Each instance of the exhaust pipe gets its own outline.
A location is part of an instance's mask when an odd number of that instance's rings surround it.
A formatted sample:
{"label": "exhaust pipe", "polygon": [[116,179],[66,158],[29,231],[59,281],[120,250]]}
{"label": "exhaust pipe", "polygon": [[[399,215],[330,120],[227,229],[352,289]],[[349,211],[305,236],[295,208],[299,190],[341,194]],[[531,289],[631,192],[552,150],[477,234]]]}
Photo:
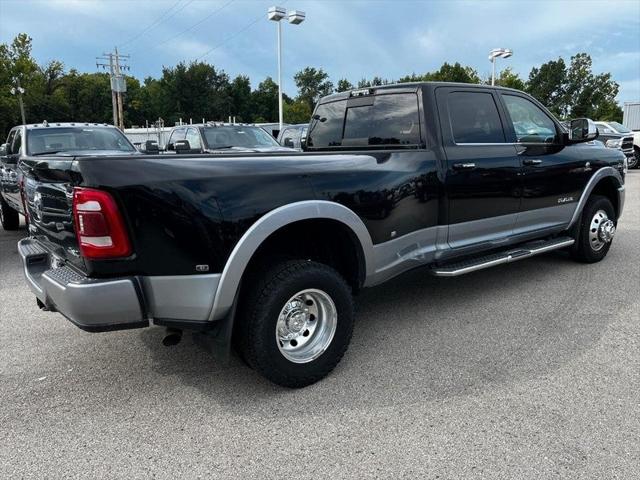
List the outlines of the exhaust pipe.
{"label": "exhaust pipe", "polygon": [[179,344],[182,338],[182,330],[177,329],[173,328],[166,328],[165,336],[162,341],[163,345],[167,347],[172,346]]}

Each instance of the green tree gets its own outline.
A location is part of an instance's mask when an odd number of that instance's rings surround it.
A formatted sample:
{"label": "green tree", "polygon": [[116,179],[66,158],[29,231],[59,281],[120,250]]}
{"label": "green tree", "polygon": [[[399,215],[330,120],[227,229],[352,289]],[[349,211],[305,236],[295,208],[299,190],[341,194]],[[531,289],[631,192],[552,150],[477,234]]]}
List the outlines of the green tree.
{"label": "green tree", "polygon": [[339,80],[338,79],[336,90],[336,92],[342,92],[352,90],[354,87],[347,79],[343,78]]}
{"label": "green tree", "polygon": [[572,118],[581,117],[587,117],[601,120],[600,115],[617,116],[615,99],[619,90],[619,86],[611,77],[610,72],[596,75],[592,74],[592,59],[587,53],[579,53],[571,58],[571,63],[567,75],[567,83],[566,87],[567,99],[566,111]]}
{"label": "green tree", "polygon": [[306,102],[312,112],[317,100],[321,97],[332,93],[333,89],[333,84],[329,79],[328,74],[321,69],[316,69],[312,67],[307,67],[295,74],[294,78],[298,91],[297,101]]}
{"label": "green tree", "polygon": [[413,73],[411,75],[400,78],[399,82],[403,83],[408,82],[438,81],[443,82],[476,83],[481,83],[481,80],[476,70],[468,66],[463,66],[457,62],[453,65],[446,62],[436,71],[427,73],[420,75]]}
{"label": "green tree", "polygon": [[513,72],[511,68],[508,67],[501,71],[499,76],[496,80],[496,85],[504,87],[516,89],[521,91],[525,90],[525,82],[521,79],[517,73]]}
{"label": "green tree", "polygon": [[547,62],[539,67],[532,68],[526,87],[526,91],[533,96],[555,114],[562,117],[566,115],[566,101],[567,93],[566,89],[567,77],[567,71],[565,62],[561,57],[557,60]]}
{"label": "green tree", "polygon": [[10,93],[10,89],[16,85],[16,80],[20,81],[21,87],[25,89],[24,102],[25,106],[26,122],[32,121],[31,106],[37,104],[38,99],[37,94],[33,87],[40,74],[40,69],[31,55],[32,45],[32,40],[28,35],[21,33],[15,37],[11,44],[0,44],[0,132],[4,135],[12,126],[22,123],[18,98]]}
{"label": "green tree", "polygon": [[259,84],[257,89],[252,92],[252,108],[254,117],[253,120],[258,122],[258,118],[262,121],[273,122],[278,120],[278,86],[271,77],[268,77]]}
{"label": "green tree", "polygon": [[302,123],[306,123],[310,121],[312,111],[310,109],[307,103],[303,101],[297,100],[296,101],[284,103],[283,106],[283,112],[284,122],[294,124]]}
{"label": "green tree", "polygon": [[242,75],[238,75],[231,83],[229,87],[229,92],[230,98],[234,111],[233,113],[236,117],[237,121],[244,122],[250,122],[253,116],[252,105],[251,86],[249,77]]}

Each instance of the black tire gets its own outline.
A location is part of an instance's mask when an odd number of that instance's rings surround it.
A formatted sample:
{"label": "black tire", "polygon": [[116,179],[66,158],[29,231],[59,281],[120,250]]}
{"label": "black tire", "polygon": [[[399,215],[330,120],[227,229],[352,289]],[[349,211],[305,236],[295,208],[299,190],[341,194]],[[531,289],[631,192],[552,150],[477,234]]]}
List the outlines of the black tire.
{"label": "black tire", "polygon": [[639,168],[640,166],[640,148],[635,146],[634,147],[634,153],[633,157],[629,158],[628,157],[627,163],[628,161],[628,168],[631,169]]}
{"label": "black tire", "polygon": [[583,210],[580,221],[580,225],[577,234],[576,242],[572,250],[572,255],[575,260],[585,263],[595,263],[601,261],[607,254],[611,246],[611,241],[605,243],[598,249],[594,248],[590,237],[591,227],[597,212],[604,211],[607,217],[616,224],[615,211],[611,202],[607,197],[596,195],[592,195],[588,200]]}
{"label": "black tire", "polygon": [[[346,351],[351,338],[353,329],[354,307],[351,289],[341,275],[331,267],[317,262],[301,260],[286,260],[273,265],[260,275],[248,286],[242,299],[235,336],[235,343],[242,358],[253,368],[269,380],[282,386],[293,388],[305,387],[320,380],[329,374],[339,362]],[[278,344],[276,333],[276,327],[281,310],[297,293],[307,289],[317,289],[327,294],[333,302],[337,314],[334,333],[323,353],[306,363],[296,363],[285,357]]]}
{"label": "black tire", "polygon": [[4,230],[11,231],[19,229],[19,213],[8,205],[4,199],[0,195],[0,222]]}

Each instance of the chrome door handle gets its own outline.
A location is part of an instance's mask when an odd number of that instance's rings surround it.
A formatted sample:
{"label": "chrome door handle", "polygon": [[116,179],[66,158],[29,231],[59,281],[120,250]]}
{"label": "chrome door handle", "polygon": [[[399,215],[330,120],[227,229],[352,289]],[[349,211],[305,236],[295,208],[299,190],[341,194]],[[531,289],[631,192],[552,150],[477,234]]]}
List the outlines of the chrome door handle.
{"label": "chrome door handle", "polygon": [[538,159],[527,159],[523,160],[523,162],[524,165],[538,165],[542,163],[542,160]]}
{"label": "chrome door handle", "polygon": [[453,169],[458,170],[464,170],[473,169],[477,166],[476,165],[475,163],[457,163],[453,164]]}

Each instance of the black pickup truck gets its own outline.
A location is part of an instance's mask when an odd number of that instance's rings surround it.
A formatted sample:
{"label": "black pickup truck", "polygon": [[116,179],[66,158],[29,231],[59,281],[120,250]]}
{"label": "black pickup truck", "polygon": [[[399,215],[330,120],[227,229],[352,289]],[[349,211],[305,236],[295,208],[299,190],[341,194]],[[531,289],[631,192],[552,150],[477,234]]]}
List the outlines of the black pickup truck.
{"label": "black pickup truck", "polygon": [[191,155],[61,159],[41,157],[24,160],[24,199],[30,215],[30,237],[18,243],[27,280],[42,309],[60,312],[83,330],[102,331],[162,325],[168,329],[167,343],[177,340],[183,330],[194,330],[196,339],[215,352],[224,352],[232,344],[248,364],[275,383],[291,387],[305,386],[326,376],[345,354],[352,332],[354,312],[353,295],[362,288],[379,284],[420,265],[436,276],[455,276],[558,249],[568,249],[577,260],[588,263],[602,260],[609,250],[624,203],[624,156],[620,151],[583,144],[598,135],[593,121],[573,119],[568,133],[542,105],[522,92],[496,87],[440,83],[421,83],[383,86],[330,95],[318,103],[309,126],[305,152],[211,155]]}
{"label": "black pickup truck", "polygon": [[88,123],[49,123],[45,121],[39,124],[32,124],[15,126],[9,132],[6,143],[0,145],[0,223],[5,230],[15,230],[19,228],[19,214],[25,214],[19,187],[22,181],[20,163],[23,158],[31,158],[43,155],[64,157],[99,156],[134,154],[138,153],[135,148],[117,127],[106,124]]}

